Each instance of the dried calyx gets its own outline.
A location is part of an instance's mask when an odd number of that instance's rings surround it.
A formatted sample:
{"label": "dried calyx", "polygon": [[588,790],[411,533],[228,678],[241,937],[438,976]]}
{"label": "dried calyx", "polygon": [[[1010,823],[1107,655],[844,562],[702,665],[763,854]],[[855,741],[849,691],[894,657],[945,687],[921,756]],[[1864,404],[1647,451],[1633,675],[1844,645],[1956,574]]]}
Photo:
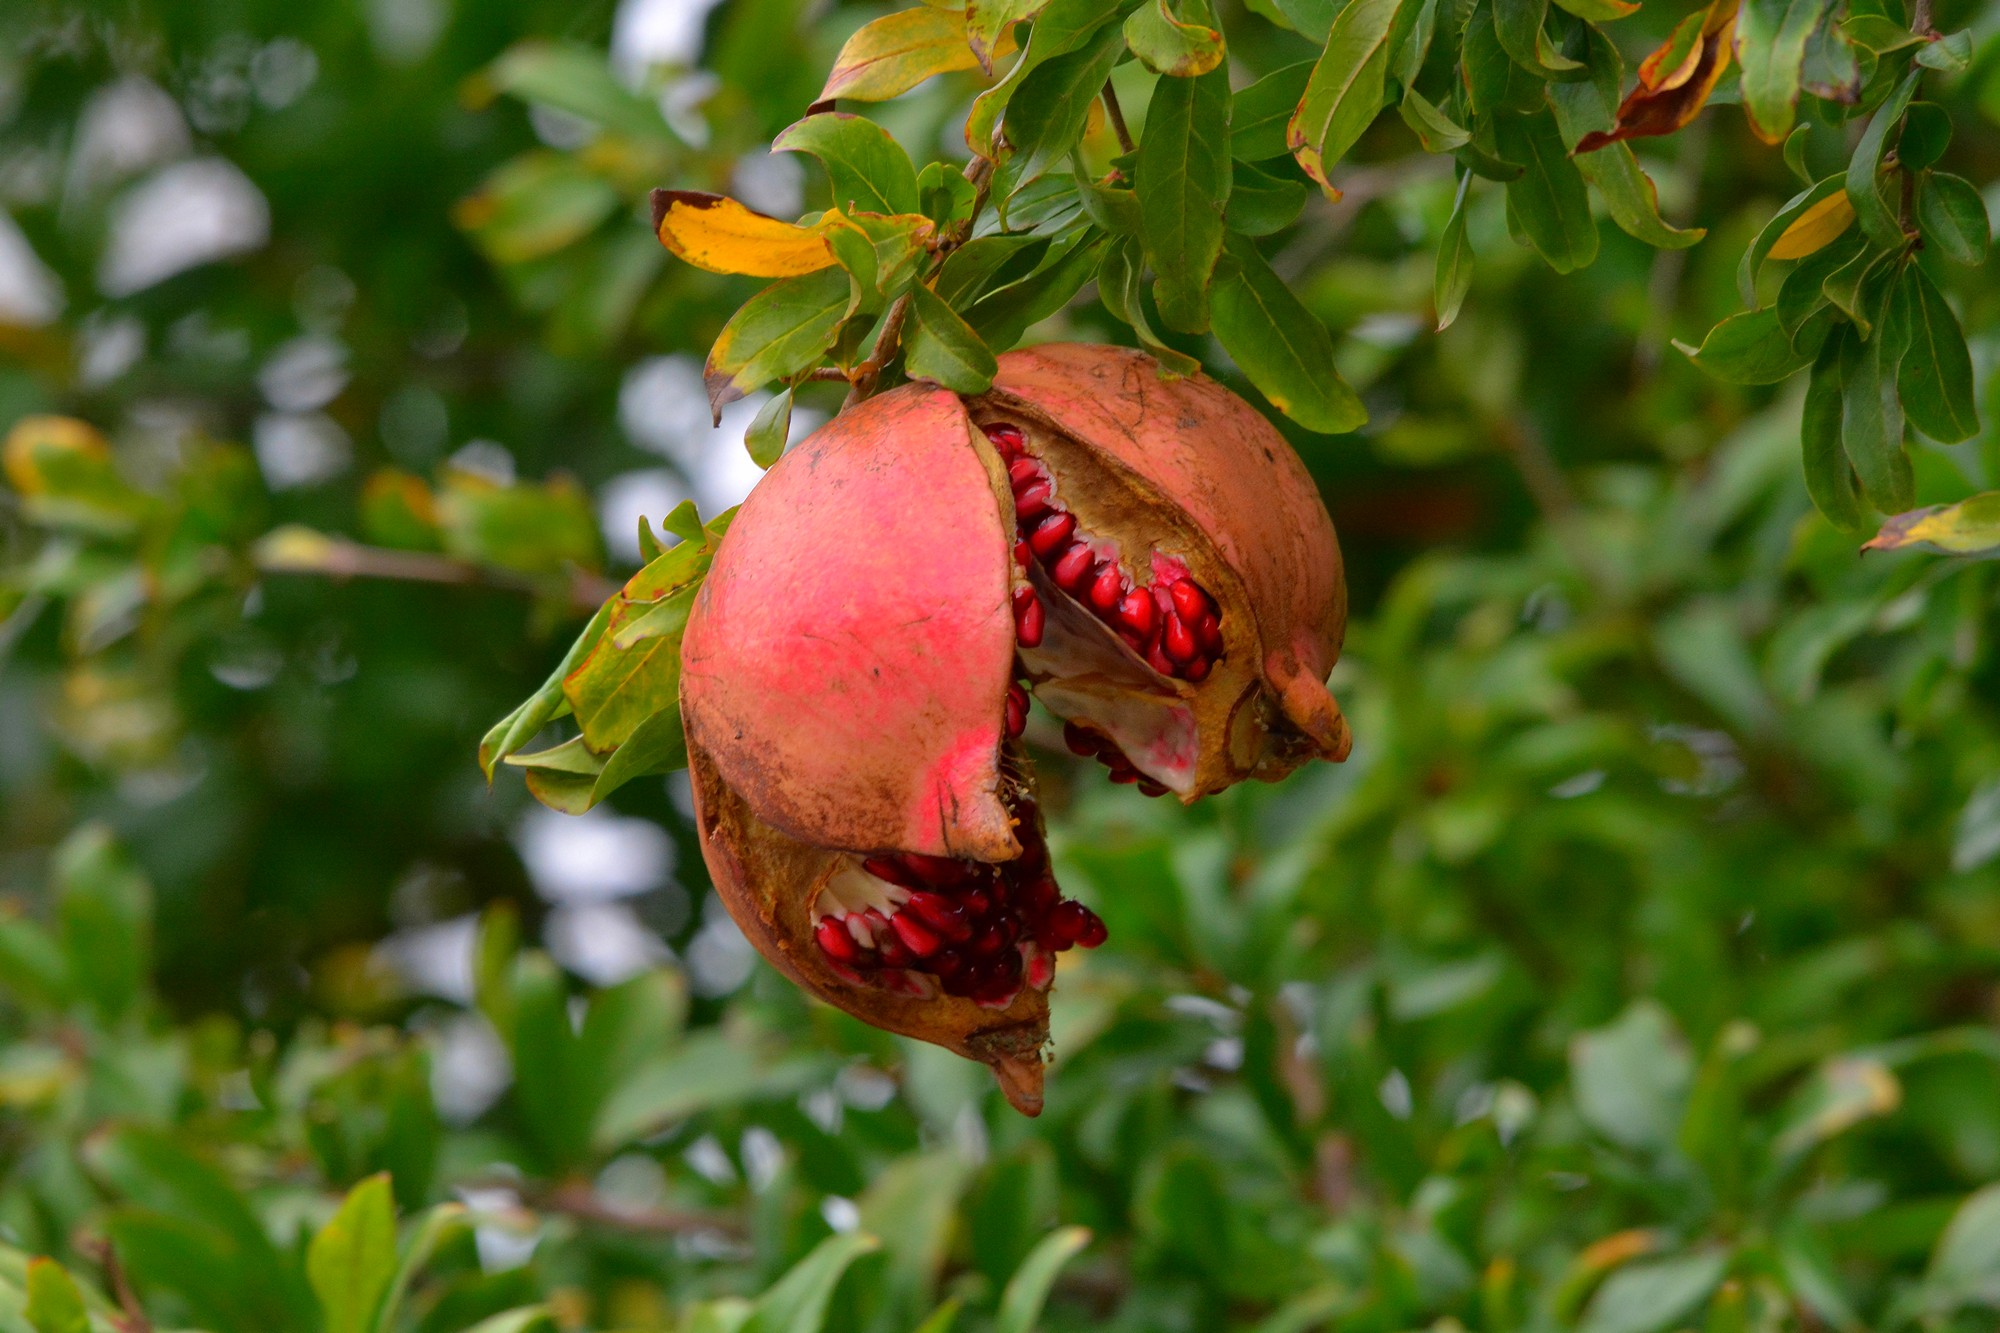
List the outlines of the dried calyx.
{"label": "dried calyx", "polygon": [[1105,923],[1062,892],[1052,873],[1022,738],[1033,697],[1062,721],[1068,747],[1105,763],[1113,780],[1189,801],[1246,777],[1277,778],[1311,757],[1343,758],[1348,734],[1323,680],[1337,655],[1346,612],[1338,549],[1317,492],[1285,442],[1248,406],[1205,377],[1166,382],[1148,357],[1120,349],[1057,344],[1005,355],[992,393],[970,400],[919,384],[888,391],[847,411],[784,457],[747,501],[720,549],[684,636],[682,698],[704,851],[723,899],[759,950],[809,990],[875,1025],[935,1042],[992,1065],[1017,1108],[1039,1110],[1049,991],[1059,953],[1103,942]]}

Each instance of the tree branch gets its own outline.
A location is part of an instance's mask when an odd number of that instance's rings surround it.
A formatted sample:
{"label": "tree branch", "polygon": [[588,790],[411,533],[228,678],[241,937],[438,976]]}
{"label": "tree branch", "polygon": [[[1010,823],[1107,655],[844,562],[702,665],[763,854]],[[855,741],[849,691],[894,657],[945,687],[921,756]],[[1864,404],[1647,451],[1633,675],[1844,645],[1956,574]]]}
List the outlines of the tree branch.
{"label": "tree branch", "polygon": [[[373,547],[296,525],[273,530],[257,543],[252,553],[253,563],[262,573],[315,575],[339,579],[364,578],[482,588],[540,595],[551,591],[551,582],[440,554]],[[567,585],[563,590],[569,603],[581,611],[592,611],[618,592],[621,584],[591,571],[572,566],[564,576]]]}
{"label": "tree branch", "polygon": [[1124,153],[1128,154],[1135,151],[1136,146],[1128,127],[1112,82],[1108,78],[1101,94],[1107,117]]}

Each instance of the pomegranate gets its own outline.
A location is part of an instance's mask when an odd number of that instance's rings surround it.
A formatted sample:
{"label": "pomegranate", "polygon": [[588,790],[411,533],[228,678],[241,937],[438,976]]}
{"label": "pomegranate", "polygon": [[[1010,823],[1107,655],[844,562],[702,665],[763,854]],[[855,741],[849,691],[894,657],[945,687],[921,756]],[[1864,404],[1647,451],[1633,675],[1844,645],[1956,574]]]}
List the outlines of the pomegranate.
{"label": "pomegranate", "polygon": [[1289,446],[1257,412],[1206,376],[1164,381],[1151,357],[1121,348],[1054,344],[1004,354],[992,391],[972,399],[916,383],[851,407],[781,459],[740,509],[694,605],[683,642],[682,704],[702,849],[724,903],[759,951],[806,989],[864,1020],[989,1063],[1017,1109],[1039,1111],[1055,955],[1103,942],[1104,922],[1061,892],[1052,873],[1023,736],[1032,696],[1063,721],[1069,748],[1106,763],[1112,780],[1189,801],[1246,777],[1277,779],[1312,757],[1345,758],[1349,732],[1323,681],[1340,650],[1346,598],[1335,534],[1314,486]]}

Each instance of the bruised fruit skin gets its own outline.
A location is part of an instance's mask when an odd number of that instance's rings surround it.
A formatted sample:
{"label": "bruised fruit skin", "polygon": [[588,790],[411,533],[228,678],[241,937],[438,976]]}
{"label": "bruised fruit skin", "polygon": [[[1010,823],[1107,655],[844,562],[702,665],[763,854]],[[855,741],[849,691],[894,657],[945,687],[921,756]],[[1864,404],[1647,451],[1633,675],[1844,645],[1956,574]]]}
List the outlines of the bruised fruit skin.
{"label": "bruised fruit skin", "polygon": [[989,1063],[1017,1109],[1039,1110],[1049,991],[1061,953],[1102,943],[1104,922],[1062,893],[1052,874],[1022,744],[1031,693],[1062,720],[1069,748],[1106,763],[1112,780],[1189,801],[1246,777],[1277,778],[1312,757],[1344,758],[1348,731],[1323,681],[1339,652],[1346,600],[1333,528],[1297,456],[1257,412],[1205,377],[1163,382],[1150,358],[1124,349],[1055,345],[1006,354],[992,392],[973,399],[910,384],[855,405],[782,458],[741,508],[696,599],[683,642],[682,702],[703,852],[723,901],[756,948],[803,987],[864,1020]]}

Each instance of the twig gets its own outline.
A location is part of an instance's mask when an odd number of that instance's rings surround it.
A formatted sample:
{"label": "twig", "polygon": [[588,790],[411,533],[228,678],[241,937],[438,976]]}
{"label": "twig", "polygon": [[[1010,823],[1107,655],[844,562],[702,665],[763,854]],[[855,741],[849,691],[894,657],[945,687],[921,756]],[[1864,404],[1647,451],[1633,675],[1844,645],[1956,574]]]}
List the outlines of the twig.
{"label": "twig", "polygon": [[1537,431],[1509,416],[1494,416],[1488,424],[1512,459],[1532,500],[1581,573],[1600,595],[1609,595],[1614,584],[1610,573],[1577,525],[1579,506],[1567,479]]}
{"label": "twig", "polygon": [[837,367],[817,367],[808,373],[807,378],[816,381],[835,381],[845,383],[850,382],[849,376],[847,372]]}
{"label": "twig", "polygon": [[103,1271],[121,1310],[121,1315],[111,1322],[123,1333],[152,1333],[153,1325],[144,1310],[109,1240],[95,1237],[78,1237],[75,1243],[77,1249],[95,1262]]}
{"label": "twig", "polygon": [[1124,153],[1132,153],[1136,146],[1130,132],[1112,83],[1108,78],[1101,93],[1108,119]]}
{"label": "twig", "polygon": [[680,1235],[707,1231],[741,1239],[744,1230],[737,1220],[719,1215],[683,1210],[621,1206],[600,1198],[586,1182],[569,1182],[530,1196],[526,1200],[531,1206],[559,1213],[580,1221],[643,1234]]}
{"label": "twig", "polygon": [[1913,11],[1912,32],[1921,37],[1930,38],[1935,32],[1931,11],[1932,7],[1931,0],[1915,0]]}
{"label": "twig", "polygon": [[[370,546],[303,528],[282,528],[266,536],[253,551],[253,562],[262,573],[316,575],[335,578],[368,578],[453,586],[480,587],[534,594],[547,593],[549,584],[529,577],[448,556]],[[573,567],[567,572],[567,599],[580,610],[594,610],[618,591],[620,584],[588,570]]]}
{"label": "twig", "polygon": [[[902,328],[913,296],[906,291],[891,306],[885,316],[872,353],[848,377],[852,386],[843,404],[843,411],[874,393],[882,371],[898,352]],[[919,281],[927,285],[934,281],[948,257],[969,238],[978,217],[987,202],[994,165],[992,160],[980,157],[965,169],[966,178],[976,187],[975,201],[967,218],[937,243],[926,273]]]}

